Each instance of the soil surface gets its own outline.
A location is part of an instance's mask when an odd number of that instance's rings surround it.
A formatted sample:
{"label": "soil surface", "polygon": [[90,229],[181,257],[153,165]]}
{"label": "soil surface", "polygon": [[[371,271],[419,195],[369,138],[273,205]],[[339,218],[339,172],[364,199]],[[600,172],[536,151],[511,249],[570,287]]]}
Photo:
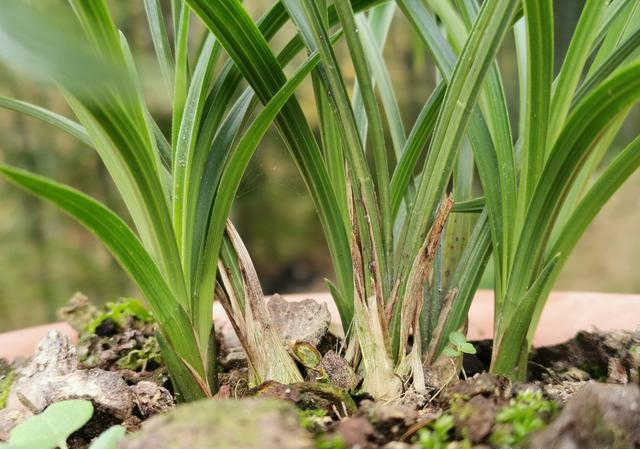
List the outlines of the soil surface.
{"label": "soil surface", "polygon": [[[492,447],[569,448],[640,447],[640,332],[581,332],[566,343],[535,349],[530,356],[528,382],[516,384],[487,373],[491,352],[491,340],[475,341],[477,355],[464,355],[463,377],[419,393],[409,388],[395,401],[383,403],[357,391],[362,379],[336,351],[337,337],[314,333],[313,342],[321,359],[311,367],[300,366],[308,375],[307,382],[287,386],[272,381],[254,388],[248,387],[246,361],[243,352],[223,338],[220,343],[223,371],[220,375],[221,386],[214,403],[175,407],[171,384],[158,349],[152,321],[137,312],[137,304],[115,305],[99,311],[80,296],[62,314],[82,335],[76,348],[60,333],[51,334],[32,358],[10,364],[0,361],[0,441],[7,440],[11,427],[55,401],[80,397],[90,399],[98,411],[92,420],[69,440],[69,448],[85,448],[95,436],[113,424],[123,424],[131,431],[121,448],[257,448],[394,449],[487,448]],[[96,393],[96,385],[118,385],[117,408],[108,388]],[[91,386],[94,396],[79,391],[84,384]],[[174,435],[192,435],[183,441]],[[48,365],[48,374],[40,368]]]}

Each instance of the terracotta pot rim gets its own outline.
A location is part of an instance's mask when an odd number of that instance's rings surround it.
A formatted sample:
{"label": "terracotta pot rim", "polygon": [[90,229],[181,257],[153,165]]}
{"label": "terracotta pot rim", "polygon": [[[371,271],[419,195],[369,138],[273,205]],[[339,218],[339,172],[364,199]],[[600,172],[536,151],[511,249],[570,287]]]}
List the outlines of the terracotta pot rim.
{"label": "terracotta pot rim", "polygon": [[[542,316],[534,342],[535,346],[542,346],[560,343],[574,336],[578,331],[589,330],[636,330],[640,328],[640,294],[625,294],[592,292],[556,291],[551,294]],[[0,357],[12,360],[19,356],[28,356],[34,352],[38,342],[51,330],[56,329],[68,335],[75,341],[77,337],[76,333],[67,323],[52,323],[39,326],[21,329],[0,334]],[[476,294],[469,313],[469,325],[468,336],[470,340],[491,339],[493,323],[493,290],[479,290]],[[311,298],[326,304],[332,316],[334,328],[340,328],[339,316],[328,292],[311,292],[299,294],[283,294],[285,298],[292,300]],[[229,326],[222,309],[217,303],[214,307],[214,318],[220,327]]]}

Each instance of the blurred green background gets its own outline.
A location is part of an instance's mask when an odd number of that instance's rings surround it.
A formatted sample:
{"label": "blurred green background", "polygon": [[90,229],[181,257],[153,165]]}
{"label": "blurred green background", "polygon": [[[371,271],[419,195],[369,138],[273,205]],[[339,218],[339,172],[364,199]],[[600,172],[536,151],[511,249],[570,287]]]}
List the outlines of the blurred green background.
{"label": "blurred green background", "polygon": [[[92,235],[52,207],[0,181],[0,331],[48,322],[55,319],[56,310],[76,291],[81,291],[98,303],[137,293],[118,266]],[[246,175],[233,212],[233,218],[251,253],[266,293],[324,290],[324,277],[332,277],[331,265],[321,229],[303,183],[277,135],[271,132],[263,142]],[[557,289],[640,293],[640,239],[638,233],[640,222],[640,173],[636,173],[601,212],[572,255],[557,285]],[[7,111],[0,111],[0,160],[43,174],[72,185],[98,198],[120,213],[123,207],[105,169],[94,152],[54,129],[36,121]],[[390,33],[385,53],[405,122],[412,123],[433,87],[435,78],[433,64],[399,13]],[[132,43],[139,69],[145,77],[146,96],[153,115],[164,125],[170,125],[168,103],[162,88],[147,27],[142,0],[111,0],[112,10],[117,23]],[[64,103],[51,86],[34,82],[0,64],[0,94],[21,98],[69,115]],[[556,61],[561,60],[585,0],[556,0]],[[517,123],[517,76],[512,39],[507,39],[500,54],[500,62],[512,116],[512,123]],[[611,151],[611,155],[640,130],[640,112],[636,109],[623,128]],[[313,124],[315,114],[308,82],[296,93]],[[271,0],[248,0],[244,2],[256,18],[271,4]],[[273,45],[277,50],[292,35],[289,27],[279,35]],[[348,60],[344,60],[343,69],[347,76],[353,72]],[[491,275],[486,275],[483,287],[490,287]]]}

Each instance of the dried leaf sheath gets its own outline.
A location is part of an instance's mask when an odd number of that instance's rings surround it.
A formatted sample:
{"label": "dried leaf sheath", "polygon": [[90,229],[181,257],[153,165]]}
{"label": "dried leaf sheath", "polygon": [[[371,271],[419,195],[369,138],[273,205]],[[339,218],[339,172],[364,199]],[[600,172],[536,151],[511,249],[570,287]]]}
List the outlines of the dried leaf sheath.
{"label": "dried leaf sheath", "polygon": [[[376,274],[375,265],[375,255],[369,254],[370,261],[365,269],[363,262],[364,257],[361,236],[355,216],[353,195],[349,202],[349,209],[352,225],[351,251],[354,268],[355,296],[354,301],[354,322],[355,334],[358,340],[360,353],[362,360],[363,382],[362,389],[377,399],[386,400],[393,400],[398,398],[402,391],[402,381],[395,375],[393,361],[391,357],[388,329],[382,304],[381,290],[379,286],[380,280]],[[367,279],[372,287],[373,295],[367,293]],[[367,232],[366,237],[370,238],[371,234]],[[375,254],[374,249],[370,252]]]}
{"label": "dried leaf sheath", "polygon": [[398,398],[402,391],[402,382],[400,377],[396,376],[393,362],[384,343],[385,338],[384,331],[377,308],[376,299],[372,296],[367,299],[356,299],[354,320],[356,333],[359,343],[363,366],[362,372],[364,377],[362,389],[377,399],[390,401]]}
{"label": "dried leaf sheath", "polygon": [[400,318],[401,319],[397,373],[406,374],[410,370],[417,376],[421,376],[421,361],[422,352],[420,346],[421,338],[414,338],[414,343],[409,355],[406,354],[410,334],[412,330],[414,335],[420,335],[419,318],[423,305],[425,293],[425,287],[429,282],[429,278],[438,247],[441,241],[441,236],[454,203],[450,196],[442,201],[432,227],[413,264],[407,280],[407,286],[402,300],[397,305],[402,308]]}
{"label": "dried leaf sheath", "polygon": [[[302,381],[303,379],[294,361],[289,354],[281,338],[272,322],[256,272],[245,246],[230,221],[227,221],[226,231],[237,257],[244,287],[245,297],[244,320],[239,320],[232,325],[238,334],[243,336],[240,341],[245,345],[247,355],[251,354],[251,363],[250,384],[257,385],[269,379],[276,379],[283,383],[293,383]],[[241,328],[244,321],[244,329]]]}

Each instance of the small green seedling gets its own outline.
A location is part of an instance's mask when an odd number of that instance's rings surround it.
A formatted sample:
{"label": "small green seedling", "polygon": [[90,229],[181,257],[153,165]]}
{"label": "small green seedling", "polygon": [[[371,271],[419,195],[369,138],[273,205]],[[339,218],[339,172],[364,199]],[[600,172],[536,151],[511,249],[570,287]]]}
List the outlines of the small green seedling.
{"label": "small green seedling", "polygon": [[93,407],[90,401],[82,400],[70,400],[52,404],[42,413],[31,418],[20,424],[11,431],[9,442],[1,445],[1,449],[68,449],[66,442],[68,437],[87,423],[93,415]]}
{"label": "small green seedling", "polygon": [[535,431],[542,429],[546,424],[545,417],[553,416],[557,410],[557,403],[543,399],[541,393],[528,390],[518,394],[517,397],[511,400],[508,406],[504,407],[496,416],[496,427],[490,438],[492,445],[500,447],[511,447],[520,443],[530,434]]}
{"label": "small green seedling", "polygon": [[[68,449],[67,440],[72,434],[84,426],[93,416],[94,409],[91,402],[86,400],[69,400],[55,403],[46,408],[44,412],[30,418],[17,426],[11,431],[9,442],[0,444],[0,449]],[[118,442],[124,437],[125,429],[121,426],[113,426],[99,436],[88,449],[116,449]]]}
{"label": "small green seedling", "polygon": [[423,449],[444,449],[450,440],[449,433],[454,428],[454,420],[452,415],[445,414],[440,416],[428,426],[418,431],[418,442]]}
{"label": "small green seedling", "polygon": [[88,449],[116,449],[120,441],[124,438],[126,430],[121,426],[117,425],[113,426],[101,434],[91,445]]}
{"label": "small green seedling", "polygon": [[471,343],[467,342],[466,338],[461,332],[454,331],[449,334],[449,342],[453,345],[448,347],[443,350],[443,354],[448,357],[460,357],[463,353],[470,354],[476,354],[476,349]]}
{"label": "small green seedling", "polygon": [[[450,346],[445,347],[442,353],[445,356],[453,359],[461,357],[464,354],[476,354],[477,352],[475,348],[471,343],[467,342],[466,338],[461,332],[454,331],[449,334],[449,340]],[[464,378],[467,379],[466,373],[462,367],[461,370]]]}

